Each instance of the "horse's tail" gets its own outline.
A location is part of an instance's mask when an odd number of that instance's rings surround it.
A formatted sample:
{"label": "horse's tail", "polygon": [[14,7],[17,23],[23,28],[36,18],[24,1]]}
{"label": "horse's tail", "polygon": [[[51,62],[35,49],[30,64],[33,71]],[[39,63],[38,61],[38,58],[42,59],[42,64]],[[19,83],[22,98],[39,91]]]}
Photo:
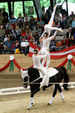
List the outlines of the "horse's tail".
{"label": "horse's tail", "polygon": [[61,67],[61,68],[64,72],[63,73],[64,77],[64,81],[65,85],[64,83],[63,86],[65,90],[70,90],[68,88],[68,84],[67,84],[69,81],[69,74],[68,76],[67,71],[65,67]]}

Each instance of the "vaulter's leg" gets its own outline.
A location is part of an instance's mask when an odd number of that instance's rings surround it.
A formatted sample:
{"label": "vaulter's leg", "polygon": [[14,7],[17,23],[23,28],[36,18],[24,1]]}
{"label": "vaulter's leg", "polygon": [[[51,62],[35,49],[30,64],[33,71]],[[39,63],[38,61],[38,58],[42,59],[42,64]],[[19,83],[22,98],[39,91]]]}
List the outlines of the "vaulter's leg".
{"label": "vaulter's leg", "polygon": [[48,104],[49,105],[51,105],[55,96],[57,92],[57,86],[58,88],[57,84],[56,84],[54,89],[52,97]]}
{"label": "vaulter's leg", "polygon": [[46,67],[48,68],[50,64],[50,55],[48,51],[47,58]]}

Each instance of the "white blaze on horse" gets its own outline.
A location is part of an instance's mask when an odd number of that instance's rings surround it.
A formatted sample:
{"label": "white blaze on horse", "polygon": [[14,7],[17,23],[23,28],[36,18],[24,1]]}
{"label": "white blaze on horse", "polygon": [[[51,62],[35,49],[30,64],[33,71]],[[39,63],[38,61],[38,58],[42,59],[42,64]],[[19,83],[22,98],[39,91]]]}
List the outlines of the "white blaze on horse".
{"label": "white blaze on horse", "polygon": [[[25,71],[24,72],[21,68],[21,75],[24,85],[25,89],[29,84],[30,86],[31,95],[30,98],[30,103],[28,107],[28,109],[32,109],[31,108],[34,104],[34,99],[33,98],[36,92],[37,93],[39,90],[40,92],[40,84],[42,80],[42,77],[40,72],[35,68],[29,68]],[[46,88],[50,87],[51,85],[55,85],[51,100],[49,101],[48,105],[51,105],[56,94],[57,90],[59,91],[62,99],[63,101],[64,98],[61,87],[60,87],[59,83],[63,80],[64,80],[64,83],[68,83],[69,81],[69,77],[67,73],[67,69],[66,71],[65,67],[62,67],[58,68],[54,68],[52,69],[56,71],[54,72],[53,70],[53,75],[52,75],[51,69],[47,70],[51,72],[47,72],[50,74],[49,79],[49,81],[48,86],[43,86]],[[63,88],[66,90],[68,90],[68,84],[63,84]]]}

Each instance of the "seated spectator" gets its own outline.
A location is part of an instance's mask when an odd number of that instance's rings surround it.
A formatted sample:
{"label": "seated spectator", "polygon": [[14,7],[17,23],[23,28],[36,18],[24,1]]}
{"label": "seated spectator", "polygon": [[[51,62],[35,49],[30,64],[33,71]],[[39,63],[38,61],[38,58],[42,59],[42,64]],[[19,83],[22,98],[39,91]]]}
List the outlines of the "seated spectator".
{"label": "seated spectator", "polygon": [[62,49],[66,48],[67,46],[68,48],[69,42],[65,36],[64,35],[62,42],[61,40],[61,45]]}
{"label": "seated spectator", "polygon": [[35,40],[33,35],[30,40],[30,42],[35,44]]}
{"label": "seated spectator", "polygon": [[9,21],[10,24],[14,23],[12,22],[16,23],[16,17],[15,19],[14,15],[12,15],[10,20]]}
{"label": "seated spectator", "polygon": [[11,41],[15,41],[15,36],[12,34],[10,34],[10,39]]}
{"label": "seated spectator", "polygon": [[48,24],[49,21],[48,16],[46,13],[44,19],[44,24]]}
{"label": "seated spectator", "polygon": [[73,29],[69,28],[67,33],[66,34],[67,39],[70,39],[72,35],[72,30]]}
{"label": "seated spectator", "polygon": [[60,27],[64,29],[67,28],[67,17],[65,13],[62,17],[60,26],[62,26]]}
{"label": "seated spectator", "polygon": [[21,32],[20,40],[21,42],[23,38],[27,39],[26,34],[27,36],[27,31],[23,28]]}
{"label": "seated spectator", "polygon": [[69,17],[69,26],[71,26],[72,22],[72,21],[75,16],[74,12],[72,11]]}
{"label": "seated spectator", "polygon": [[55,38],[52,40],[51,41],[49,48],[50,52],[52,52],[57,51],[56,42]]}
{"label": "seated spectator", "polygon": [[[24,53],[26,56],[28,54],[29,50],[29,45],[28,41],[24,38],[23,37],[21,44],[20,43],[21,48],[21,52]],[[24,52],[22,52],[22,51],[23,51]]]}
{"label": "seated spectator", "polygon": [[75,16],[72,21],[72,28],[75,27]]}
{"label": "seated spectator", "polygon": [[3,22],[1,23],[6,24],[8,21],[8,14],[5,10],[5,8],[3,8],[3,13],[2,11],[3,18]]}
{"label": "seated spectator", "polygon": [[70,40],[69,41],[70,46],[71,46],[75,45],[75,40],[73,35],[72,35]]}
{"label": "seated spectator", "polygon": [[60,21],[57,19],[55,19],[55,27],[60,27]]}
{"label": "seated spectator", "polygon": [[41,17],[39,22],[38,23],[40,29],[41,27],[41,35],[43,33],[44,27],[44,20],[43,22]]}
{"label": "seated spectator", "polygon": [[13,43],[12,47],[12,51],[13,50],[15,54],[19,54],[20,53],[19,44],[20,43],[15,42],[17,43]]}
{"label": "seated spectator", "polygon": [[75,27],[73,27],[71,31],[72,35],[74,35],[75,33]]}
{"label": "seated spectator", "polygon": [[4,50],[10,50],[11,51],[12,46],[12,42],[10,41],[10,37],[7,38],[9,39],[5,42],[4,46]]}
{"label": "seated spectator", "polygon": [[21,14],[22,13],[20,13],[17,19],[17,21],[20,29],[21,28],[23,27],[23,18]]}
{"label": "seated spectator", "polygon": [[57,47],[57,51],[61,51],[62,47],[61,46],[61,42],[59,41],[57,41],[56,46]]}
{"label": "seated spectator", "polygon": [[5,32],[5,30],[2,24],[0,27],[0,35],[3,36],[4,36]]}
{"label": "seated spectator", "polygon": [[17,25],[15,29],[16,37],[15,38],[20,41],[21,31],[21,30],[18,25]]}
{"label": "seated spectator", "polygon": [[50,19],[52,11],[51,10],[51,6],[49,6],[47,10],[46,11],[46,12],[48,16],[48,22]]}
{"label": "seated spectator", "polygon": [[27,14],[24,15],[24,20],[25,24],[29,22],[29,18]]}
{"label": "seated spectator", "polygon": [[38,41],[39,39],[39,35],[37,31],[36,33],[35,31],[34,36],[35,41]]}
{"label": "seated spectator", "polygon": [[5,34],[4,39],[4,44],[8,39],[8,38],[7,34]]}
{"label": "seated spectator", "polygon": [[24,37],[26,37],[26,30],[23,28],[21,32],[21,36]]}
{"label": "seated spectator", "polygon": [[30,16],[29,25],[30,25],[30,29],[33,30],[36,25],[36,24],[35,20],[33,16]]}
{"label": "seated spectator", "polygon": [[32,37],[32,33],[29,33],[28,38],[27,36],[27,40],[29,43]]}

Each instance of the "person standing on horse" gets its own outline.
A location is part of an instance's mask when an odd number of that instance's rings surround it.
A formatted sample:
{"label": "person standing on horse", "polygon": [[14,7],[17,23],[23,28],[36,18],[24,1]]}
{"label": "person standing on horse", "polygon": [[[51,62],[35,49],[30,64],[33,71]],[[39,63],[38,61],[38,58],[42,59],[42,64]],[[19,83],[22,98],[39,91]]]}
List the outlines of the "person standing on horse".
{"label": "person standing on horse", "polygon": [[42,74],[43,76],[43,80],[42,80],[40,88],[44,86],[44,85],[48,86],[49,80],[49,75],[48,75],[46,67],[43,66],[40,61],[41,61],[41,59],[46,57],[47,55],[47,53],[43,54],[45,55],[40,55],[38,54],[39,50],[37,48],[36,50],[35,48],[34,53],[32,57],[34,67],[33,65],[33,67],[38,69]]}

